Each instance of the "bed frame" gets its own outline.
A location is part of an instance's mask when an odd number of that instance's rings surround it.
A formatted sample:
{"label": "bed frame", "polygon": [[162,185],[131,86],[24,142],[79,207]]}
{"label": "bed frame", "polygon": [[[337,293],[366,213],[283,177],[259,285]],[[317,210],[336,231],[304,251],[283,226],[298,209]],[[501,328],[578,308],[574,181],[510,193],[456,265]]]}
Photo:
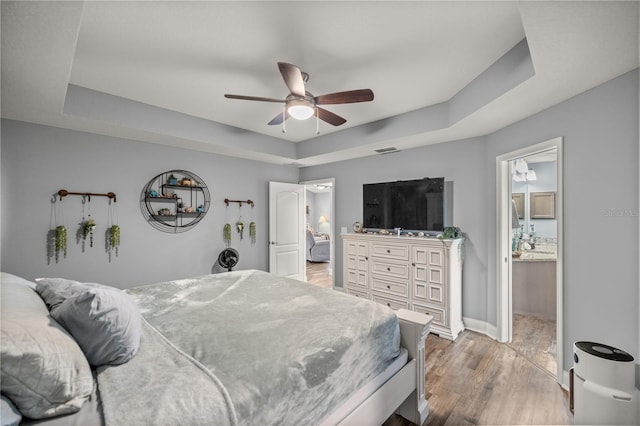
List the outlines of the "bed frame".
{"label": "bed frame", "polygon": [[407,349],[409,362],[402,368],[366,400],[338,424],[342,425],[380,425],[395,412],[406,419],[417,425],[422,425],[428,416],[428,405],[425,395],[425,340],[434,317],[400,308],[396,313],[399,321],[401,336],[401,346]]}

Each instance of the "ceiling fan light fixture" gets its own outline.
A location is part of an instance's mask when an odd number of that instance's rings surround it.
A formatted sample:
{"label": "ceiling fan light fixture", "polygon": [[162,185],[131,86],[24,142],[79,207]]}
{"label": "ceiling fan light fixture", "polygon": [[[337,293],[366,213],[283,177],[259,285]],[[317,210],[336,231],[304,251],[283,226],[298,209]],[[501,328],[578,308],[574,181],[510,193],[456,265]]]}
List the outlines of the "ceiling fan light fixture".
{"label": "ceiling fan light fixture", "polygon": [[287,102],[287,111],[292,118],[299,120],[305,120],[309,118],[314,115],[315,110],[308,100],[304,99],[295,99]]}

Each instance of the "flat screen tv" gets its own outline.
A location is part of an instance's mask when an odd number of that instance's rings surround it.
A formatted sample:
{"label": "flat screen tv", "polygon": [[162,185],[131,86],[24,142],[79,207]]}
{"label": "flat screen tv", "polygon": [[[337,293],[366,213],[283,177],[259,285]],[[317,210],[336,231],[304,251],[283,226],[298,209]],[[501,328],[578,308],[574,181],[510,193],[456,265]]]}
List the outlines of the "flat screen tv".
{"label": "flat screen tv", "polygon": [[405,230],[426,231],[444,231],[444,177],[413,180],[363,184],[363,224],[365,228],[386,229],[401,228]]}

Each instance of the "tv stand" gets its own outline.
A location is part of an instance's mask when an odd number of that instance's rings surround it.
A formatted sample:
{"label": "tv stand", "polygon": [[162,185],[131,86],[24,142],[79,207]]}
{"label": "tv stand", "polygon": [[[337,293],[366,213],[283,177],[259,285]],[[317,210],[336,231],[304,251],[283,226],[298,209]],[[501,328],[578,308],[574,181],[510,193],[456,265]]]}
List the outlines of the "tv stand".
{"label": "tv stand", "polygon": [[392,234],[386,235],[359,233],[347,233],[341,235],[343,239],[343,284],[346,292],[358,297],[363,297],[386,305],[394,310],[407,309],[433,316],[431,332],[453,341],[464,328],[462,317],[462,303],[461,296],[463,239],[443,239]]}

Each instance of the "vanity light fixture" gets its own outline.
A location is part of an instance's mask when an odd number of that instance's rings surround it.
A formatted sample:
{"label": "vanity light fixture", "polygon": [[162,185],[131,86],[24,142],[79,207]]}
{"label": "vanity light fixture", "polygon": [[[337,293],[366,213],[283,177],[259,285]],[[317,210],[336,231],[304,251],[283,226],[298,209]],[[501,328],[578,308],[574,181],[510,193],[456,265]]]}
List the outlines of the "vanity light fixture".
{"label": "vanity light fixture", "polygon": [[518,158],[520,159],[516,160],[515,167],[515,172],[518,173],[523,174],[527,173],[528,169],[529,169],[527,163],[523,158]]}
{"label": "vanity light fixture", "polygon": [[538,178],[535,171],[529,167],[527,163],[523,158],[520,158],[515,161],[513,172],[513,181],[519,182],[534,181]]}
{"label": "vanity light fixture", "polygon": [[526,174],[526,180],[529,181],[533,181],[537,180],[537,176],[535,171],[532,169],[528,169],[527,173]]}

